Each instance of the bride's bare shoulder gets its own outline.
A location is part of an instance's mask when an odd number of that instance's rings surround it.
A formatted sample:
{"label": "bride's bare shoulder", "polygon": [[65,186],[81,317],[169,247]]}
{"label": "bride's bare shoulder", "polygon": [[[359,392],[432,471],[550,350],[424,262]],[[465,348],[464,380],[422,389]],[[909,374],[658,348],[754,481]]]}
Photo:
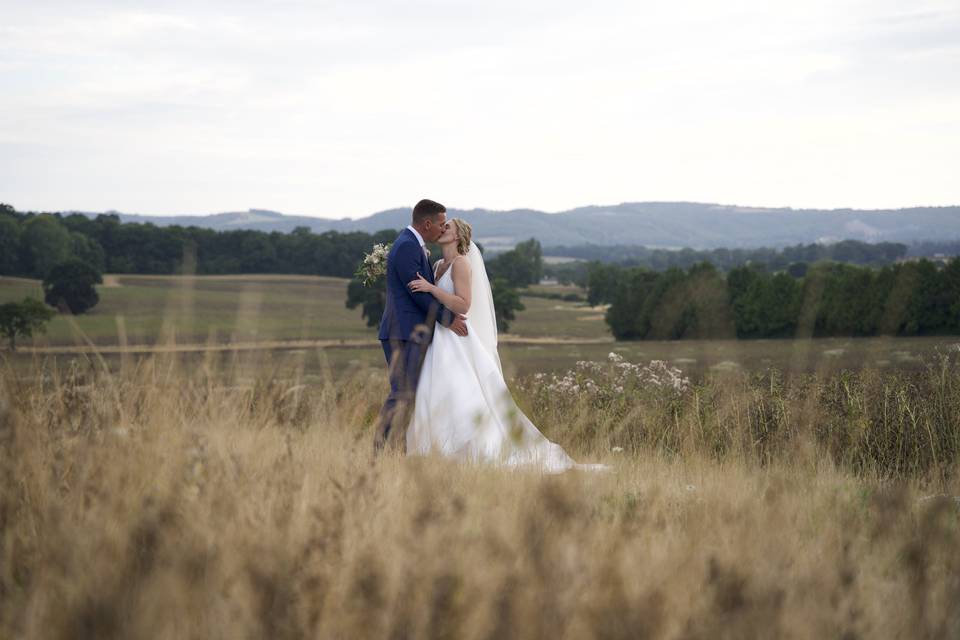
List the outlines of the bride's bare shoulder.
{"label": "bride's bare shoulder", "polygon": [[472,269],[469,259],[464,256],[459,256],[454,259],[451,265],[451,269],[455,270],[459,273],[465,272],[469,273]]}

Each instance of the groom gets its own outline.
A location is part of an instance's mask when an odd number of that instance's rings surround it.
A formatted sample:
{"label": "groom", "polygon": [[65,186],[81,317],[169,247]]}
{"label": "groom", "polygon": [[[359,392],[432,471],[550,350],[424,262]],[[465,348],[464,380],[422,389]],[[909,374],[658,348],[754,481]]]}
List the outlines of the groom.
{"label": "groom", "polygon": [[382,450],[397,426],[396,437],[401,437],[411,414],[424,356],[431,340],[435,322],[439,322],[461,336],[468,335],[464,316],[450,312],[428,293],[413,293],[407,284],[417,279],[418,272],[433,284],[434,278],[425,244],[436,241],[443,233],[446,222],[446,209],[442,204],[423,198],[413,209],[411,224],[398,235],[388,255],[386,274],[387,288],[386,305],[379,329],[379,336],[389,369],[390,393],[379,415],[374,444],[375,451]]}

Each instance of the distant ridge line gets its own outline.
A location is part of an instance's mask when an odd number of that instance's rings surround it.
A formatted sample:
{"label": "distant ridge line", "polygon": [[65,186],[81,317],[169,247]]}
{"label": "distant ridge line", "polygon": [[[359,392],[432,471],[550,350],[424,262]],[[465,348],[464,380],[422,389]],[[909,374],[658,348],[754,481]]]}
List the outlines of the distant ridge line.
{"label": "distant ridge line", "polygon": [[[641,245],[653,248],[683,246],[698,249],[721,248],[775,247],[814,242],[831,242],[846,239],[874,242],[911,242],[960,239],[960,206],[922,206],[893,209],[804,209],[759,207],[710,203],[657,201],[585,206],[554,213],[528,209],[494,210],[480,208],[448,210],[448,217],[462,217],[474,226],[474,238],[493,250],[505,249],[533,236],[545,247],[582,244],[611,245]],[[261,208],[205,215],[173,216],[151,216],[113,212],[124,222],[150,223],[160,226],[179,225],[224,230],[244,229],[289,232],[298,227],[306,227],[315,232],[375,231],[401,228],[409,222],[410,207],[383,210],[362,218],[330,219],[288,214]],[[72,212],[93,217],[100,214],[88,212]]]}

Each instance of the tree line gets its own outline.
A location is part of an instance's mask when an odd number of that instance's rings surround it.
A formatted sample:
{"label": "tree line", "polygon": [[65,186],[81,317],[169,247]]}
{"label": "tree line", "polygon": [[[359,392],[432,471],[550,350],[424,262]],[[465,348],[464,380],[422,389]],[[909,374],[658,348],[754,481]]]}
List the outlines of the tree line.
{"label": "tree line", "polygon": [[[247,230],[218,231],[197,227],[170,226],[161,227],[148,223],[122,223],[117,215],[101,214],[93,218],[80,214],[19,212],[9,205],[0,204],[0,274],[43,279],[58,271],[83,272],[82,265],[89,265],[97,282],[101,273],[168,275],[183,273],[214,275],[254,273],[299,274],[352,278],[358,264],[374,244],[393,242],[397,230],[313,233],[306,227],[299,227],[288,233]],[[488,261],[487,265],[501,329],[505,331],[523,306],[515,289],[540,281],[543,273],[541,246],[535,239],[531,239]],[[367,290],[353,279],[348,288],[347,304],[350,309],[360,305],[369,325],[378,323],[383,310],[382,293],[375,287]],[[61,286],[47,297],[63,309],[81,313],[94,305],[87,301],[91,288],[75,292],[67,305],[61,304],[66,286]]]}
{"label": "tree line", "polygon": [[908,257],[931,257],[945,255],[960,255],[960,243],[919,243],[912,245],[885,242],[873,244],[854,240],[846,240],[829,244],[801,244],[778,248],[769,247],[698,250],[687,248],[674,250],[627,245],[604,246],[584,245],[543,249],[545,256],[575,258],[574,262],[555,263],[547,265],[545,274],[564,283],[575,283],[585,287],[590,262],[596,262],[661,271],[671,268],[687,269],[704,262],[709,262],[724,272],[746,264],[761,265],[769,271],[788,271],[801,275],[808,264],[825,261],[871,266],[881,266],[891,264]]}
{"label": "tree line", "polygon": [[8,205],[0,205],[0,274],[43,278],[54,265],[75,257],[103,273],[148,274],[159,275],[185,272],[209,275],[255,273],[298,274],[350,277],[364,253],[375,243],[393,241],[396,231],[385,230],[374,233],[356,232],[315,234],[305,227],[299,227],[289,233],[246,230],[224,231],[178,226],[160,227],[147,223],[122,223],[117,215],[103,214],[97,216],[25,213],[18,212]]}
{"label": "tree line", "polygon": [[594,264],[589,275],[588,289],[590,302],[610,304],[605,318],[616,339],[763,338],[827,336],[908,336],[960,334],[960,256],[942,265],[923,259],[875,268],[828,262],[813,263],[799,278],[785,271],[773,272],[750,264],[729,270],[725,275],[710,263],[700,263],[687,269],[671,268],[659,273],[645,268]]}
{"label": "tree line", "polygon": [[879,266],[894,262],[908,255],[909,248],[906,244],[885,242],[869,243],[852,240],[846,240],[828,244],[809,243],[779,248],[768,247],[748,248],[720,248],[705,250],[686,248],[676,250],[630,245],[598,246],[590,245],[552,247],[545,250],[545,256],[560,256],[607,263],[617,263],[627,266],[640,266],[659,271],[672,267],[689,268],[699,263],[708,262],[725,271],[746,263],[764,264],[771,270],[783,270],[793,263],[809,263],[826,260],[854,264]]}
{"label": "tree line", "polygon": [[[960,258],[941,266],[926,260],[887,264],[904,256],[907,246],[889,243],[874,245],[851,241],[827,245],[799,245],[782,249],[679,251],[652,250],[648,264],[576,263],[573,281],[586,285],[591,304],[610,304],[606,319],[616,338],[745,337],[920,335],[960,333]],[[58,265],[71,264],[74,273],[82,263],[93,268],[85,277],[95,283],[99,273],[166,274],[187,273],[210,274],[274,273],[352,277],[358,263],[374,244],[392,242],[397,231],[314,233],[302,226],[289,233],[244,230],[218,231],[200,228],[120,222],[118,215],[87,216],[21,212],[0,203],[0,274],[47,279]],[[517,289],[538,282],[544,273],[566,265],[544,265],[541,245],[533,238],[487,262],[502,331],[522,308]],[[382,298],[352,282],[348,290],[347,306],[362,306],[367,322],[375,325],[382,313]],[[74,288],[49,286],[47,293],[60,307],[70,294],[88,309],[90,305]],[[678,264],[709,254],[719,265],[703,260],[683,267],[656,262],[666,254]]]}
{"label": "tree line", "polygon": [[939,258],[960,255],[960,240],[931,240],[927,241],[916,242],[910,245],[907,255],[913,257],[935,257]]}
{"label": "tree line", "polygon": [[[168,275],[182,272],[217,275],[255,273],[297,274],[351,278],[358,264],[374,244],[393,242],[397,230],[313,233],[306,227],[298,227],[289,233],[246,230],[218,231],[196,227],[169,226],[159,227],[149,223],[122,223],[117,215],[102,214],[92,218],[79,214],[22,213],[0,203],[0,274],[43,279],[55,265],[74,258],[86,263],[101,273]],[[540,244],[535,240],[530,240],[488,262],[491,279],[502,278],[515,287],[539,281],[543,269]]]}

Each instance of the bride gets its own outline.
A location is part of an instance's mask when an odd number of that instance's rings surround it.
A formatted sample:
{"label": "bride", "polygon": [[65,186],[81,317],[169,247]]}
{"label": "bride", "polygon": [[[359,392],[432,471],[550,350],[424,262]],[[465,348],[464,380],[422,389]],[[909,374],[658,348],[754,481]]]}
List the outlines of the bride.
{"label": "bride", "polygon": [[468,315],[469,335],[462,337],[438,323],[422,367],[414,405],[414,414],[406,434],[407,453],[424,456],[432,452],[462,460],[496,463],[510,467],[532,466],[554,473],[574,468],[604,470],[606,465],[576,464],[560,446],[549,441],[516,406],[505,383],[497,350],[497,333],[492,294],[483,259],[476,245],[471,241],[472,229],[464,220],[455,218],[449,221],[437,242],[442,247],[443,257],[435,266],[435,286],[418,273],[418,278],[407,285],[412,291],[430,293],[451,312]]}

